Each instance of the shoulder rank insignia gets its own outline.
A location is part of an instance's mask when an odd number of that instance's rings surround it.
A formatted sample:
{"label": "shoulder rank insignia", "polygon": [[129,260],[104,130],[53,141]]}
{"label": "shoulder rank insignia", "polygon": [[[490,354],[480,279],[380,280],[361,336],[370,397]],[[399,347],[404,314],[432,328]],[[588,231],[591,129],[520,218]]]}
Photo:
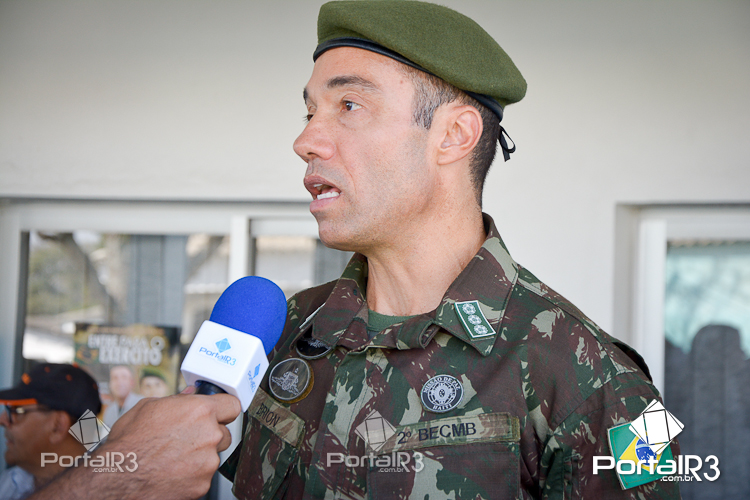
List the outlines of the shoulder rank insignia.
{"label": "shoulder rank insignia", "polygon": [[456,312],[464,328],[471,338],[480,338],[490,336],[496,333],[490,325],[482,311],[477,300],[472,301],[458,302],[454,304]]}

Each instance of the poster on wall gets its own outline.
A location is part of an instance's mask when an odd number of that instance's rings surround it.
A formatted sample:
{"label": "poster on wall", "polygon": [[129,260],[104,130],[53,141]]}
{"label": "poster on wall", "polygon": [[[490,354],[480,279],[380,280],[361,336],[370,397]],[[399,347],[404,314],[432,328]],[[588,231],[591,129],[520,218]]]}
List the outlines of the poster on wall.
{"label": "poster on wall", "polygon": [[74,335],[75,355],[75,362],[90,373],[98,381],[103,408],[101,417],[105,424],[110,426],[124,413],[144,397],[162,397],[176,393],[179,363],[178,354],[179,328],[137,324],[125,326],[113,326],[77,323]]}

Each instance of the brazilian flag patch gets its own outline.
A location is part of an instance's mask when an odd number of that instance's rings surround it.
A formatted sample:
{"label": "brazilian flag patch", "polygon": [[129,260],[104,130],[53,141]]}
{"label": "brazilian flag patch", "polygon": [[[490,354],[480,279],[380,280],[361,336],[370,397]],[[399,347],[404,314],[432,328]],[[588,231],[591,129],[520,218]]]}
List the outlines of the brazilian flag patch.
{"label": "brazilian flag patch", "polygon": [[[666,462],[674,459],[669,445],[658,455],[631,430],[631,423],[625,423],[612,428],[608,429],[608,437],[611,453],[616,462],[617,474],[618,479],[623,489],[627,489],[660,479],[668,474],[657,473],[657,467],[669,464]],[[649,458],[658,461],[652,465],[648,464]],[[620,463],[628,460],[630,463]]]}

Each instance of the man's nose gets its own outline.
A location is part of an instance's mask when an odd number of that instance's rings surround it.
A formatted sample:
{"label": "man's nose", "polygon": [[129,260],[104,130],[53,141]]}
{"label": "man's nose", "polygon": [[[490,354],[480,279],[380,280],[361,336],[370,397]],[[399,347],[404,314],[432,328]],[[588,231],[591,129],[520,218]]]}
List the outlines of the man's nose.
{"label": "man's nose", "polygon": [[326,160],[332,157],[335,151],[335,144],[331,136],[330,127],[326,126],[325,120],[319,114],[315,114],[308,123],[305,128],[295,141],[293,146],[295,153],[307,162],[315,158],[318,158]]}

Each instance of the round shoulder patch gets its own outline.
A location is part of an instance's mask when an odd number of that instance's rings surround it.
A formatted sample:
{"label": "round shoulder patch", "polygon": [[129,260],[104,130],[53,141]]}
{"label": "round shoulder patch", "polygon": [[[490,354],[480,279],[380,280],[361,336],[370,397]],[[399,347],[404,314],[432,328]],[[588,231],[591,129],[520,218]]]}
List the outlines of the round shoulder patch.
{"label": "round shoulder patch", "polygon": [[454,377],[450,375],[437,375],[426,382],[421,391],[421,400],[424,407],[429,411],[440,413],[445,413],[457,407],[463,398],[464,390],[460,382]]}
{"label": "round shoulder patch", "polygon": [[291,358],[278,363],[271,371],[269,377],[269,388],[274,397],[281,401],[292,403],[296,402],[306,397],[312,389],[313,383],[313,373],[308,363],[302,359],[298,358]]}

